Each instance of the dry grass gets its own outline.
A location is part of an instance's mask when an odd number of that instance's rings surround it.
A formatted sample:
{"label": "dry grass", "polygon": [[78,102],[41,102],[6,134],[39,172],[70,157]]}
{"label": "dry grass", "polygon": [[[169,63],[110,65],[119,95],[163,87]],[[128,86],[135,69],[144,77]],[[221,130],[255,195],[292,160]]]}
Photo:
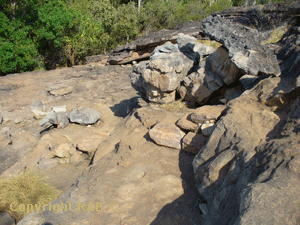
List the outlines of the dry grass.
{"label": "dry grass", "polygon": [[185,111],[189,109],[190,107],[187,103],[180,100],[176,100],[178,101],[175,101],[171,103],[167,103],[160,105],[160,109],[161,108],[165,110],[172,111]]}
{"label": "dry grass", "polygon": [[279,41],[280,41],[280,40],[284,34],[285,32],[286,34],[287,28],[288,27],[280,27],[272,31],[271,35],[270,36],[267,40],[263,42],[263,44],[267,44],[276,43]]}
{"label": "dry grass", "polygon": [[18,221],[20,220],[28,214],[32,212],[27,210],[26,206],[29,205],[41,204],[45,204],[49,203],[60,195],[61,193],[59,190],[50,185],[46,182],[46,178],[32,173],[33,172],[26,172],[22,174],[14,177],[8,178],[0,178],[0,211],[4,211],[7,212]]}
{"label": "dry grass", "polygon": [[198,42],[204,45],[209,46],[210,46],[216,49],[220,47],[221,45],[222,47],[222,44],[216,41],[212,40],[208,40],[210,39],[206,40],[198,40]]}

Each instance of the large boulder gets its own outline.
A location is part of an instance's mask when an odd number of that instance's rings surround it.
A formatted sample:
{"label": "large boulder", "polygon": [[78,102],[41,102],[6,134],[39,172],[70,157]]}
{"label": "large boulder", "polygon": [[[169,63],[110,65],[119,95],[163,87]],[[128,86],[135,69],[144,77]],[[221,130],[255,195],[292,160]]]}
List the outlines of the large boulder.
{"label": "large boulder", "polygon": [[144,94],[148,100],[153,102],[160,103],[164,103],[173,102],[175,98],[176,89],[180,86],[180,84],[183,79],[188,73],[194,65],[194,61],[190,59],[178,50],[178,46],[168,42],[163,45],[156,48],[152,54],[149,62],[142,62],[134,66],[133,71],[130,77],[132,85],[136,90]]}
{"label": "large boulder", "polygon": [[237,67],[243,74],[256,75],[266,74],[267,75],[279,76],[281,74],[278,62],[275,54],[266,47],[261,45],[258,31],[238,24],[233,23],[218,15],[216,16],[210,16],[203,20],[203,24],[204,30],[202,31],[213,39],[223,44],[223,45],[228,51],[231,59]]}
{"label": "large boulder", "polygon": [[145,70],[143,74],[143,77],[146,83],[150,84],[164,92],[170,91],[174,91],[175,89],[179,87],[181,80],[186,76],[193,65],[193,62],[182,53],[180,52],[173,52],[175,53],[162,54],[150,61]]}
{"label": "large boulder", "polygon": [[197,72],[192,73],[183,79],[183,84],[178,90],[180,95],[182,99],[189,101],[193,101],[197,102],[201,104],[206,102],[213,93],[221,88],[222,86],[231,84],[239,78],[241,74],[235,65],[231,60],[228,54],[228,52],[224,47],[220,47],[206,58],[204,66],[197,70]]}

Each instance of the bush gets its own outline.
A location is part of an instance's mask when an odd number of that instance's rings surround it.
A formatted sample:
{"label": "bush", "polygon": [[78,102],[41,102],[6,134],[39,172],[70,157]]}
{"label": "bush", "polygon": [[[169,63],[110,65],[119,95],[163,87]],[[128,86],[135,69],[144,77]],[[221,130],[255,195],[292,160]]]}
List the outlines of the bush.
{"label": "bush", "polygon": [[19,207],[22,204],[26,205],[29,204],[33,205],[38,204],[47,204],[49,203],[59,196],[61,192],[46,182],[45,178],[34,174],[31,172],[26,172],[18,176],[10,178],[0,178],[0,212],[3,211],[7,212],[18,221],[27,215],[31,211],[24,210],[20,210]]}

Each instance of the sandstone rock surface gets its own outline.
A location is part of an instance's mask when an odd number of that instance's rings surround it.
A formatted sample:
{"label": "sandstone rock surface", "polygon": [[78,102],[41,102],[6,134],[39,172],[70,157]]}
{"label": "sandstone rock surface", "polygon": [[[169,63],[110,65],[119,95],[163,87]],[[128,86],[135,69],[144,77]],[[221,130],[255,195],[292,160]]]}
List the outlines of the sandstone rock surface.
{"label": "sandstone rock surface", "polygon": [[174,124],[163,122],[156,124],[149,132],[150,138],[158,144],[161,145],[173,148],[180,149],[181,147],[181,139],[184,137],[185,133],[183,132]]}
{"label": "sandstone rock surface", "polygon": [[207,139],[208,138],[202,135],[203,134],[198,134],[193,132],[189,132],[182,140],[182,150],[193,153],[193,154],[197,154],[200,150],[206,143]]}

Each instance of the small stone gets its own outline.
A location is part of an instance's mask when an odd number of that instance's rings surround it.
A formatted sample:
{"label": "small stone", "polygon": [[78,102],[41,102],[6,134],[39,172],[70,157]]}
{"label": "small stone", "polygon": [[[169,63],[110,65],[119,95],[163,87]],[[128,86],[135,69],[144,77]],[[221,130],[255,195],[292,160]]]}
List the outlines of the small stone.
{"label": "small stone", "polygon": [[220,116],[222,112],[226,109],[226,106],[224,105],[206,105],[196,109],[195,111],[191,116],[191,120],[196,123],[203,123],[210,120],[217,120]]}
{"label": "small stone", "polygon": [[69,154],[72,155],[76,152],[76,148],[72,146],[69,150]]}
{"label": "small stone", "polygon": [[52,158],[50,159],[42,158],[38,163],[39,168],[42,169],[47,170],[52,168],[56,166],[57,164],[57,160]]}
{"label": "small stone", "polygon": [[94,109],[88,108],[81,108],[73,110],[70,114],[70,121],[74,123],[78,123],[81,125],[88,125],[96,123],[101,117],[101,114]]}
{"label": "small stone", "polygon": [[92,156],[97,149],[98,147],[101,143],[103,139],[103,137],[99,136],[93,136],[91,137],[87,137],[80,140],[76,147],[79,151],[85,152],[89,154],[88,155]]}
{"label": "small stone", "polygon": [[46,158],[52,158],[57,157],[62,158],[66,158],[70,157],[69,150],[70,152],[71,146],[69,143],[64,143],[62,144],[61,144],[55,149],[48,154]]}
{"label": "small stone", "polygon": [[20,124],[18,123],[24,122],[25,124],[26,121],[27,120],[21,117],[17,117],[15,120],[15,124]]}
{"label": "small stone", "polygon": [[73,92],[74,92],[74,88],[72,87],[64,87],[62,88],[61,88],[54,90],[49,91],[50,94],[57,97],[58,96],[62,96],[70,94]]}
{"label": "small stone", "polygon": [[67,112],[66,105],[62,105],[64,106],[57,106],[53,107],[52,111],[56,113],[61,112]]}
{"label": "small stone", "polygon": [[34,114],[33,117],[38,120],[39,119],[40,119],[44,118],[47,114],[45,105],[40,101],[33,101],[30,107],[32,113]]}
{"label": "small stone", "polygon": [[197,132],[198,128],[199,128],[197,124],[191,121],[190,116],[191,118],[191,114],[189,114],[191,113],[187,114],[177,121],[176,124],[177,126],[184,130],[188,130],[190,131]]}
{"label": "small stone", "polygon": [[199,208],[203,216],[206,216],[208,213],[208,209],[206,204],[199,204]]}
{"label": "small stone", "polygon": [[192,132],[189,132],[182,140],[182,150],[196,154],[197,154],[202,147],[206,144],[208,138],[201,134],[197,134]]}
{"label": "small stone", "polygon": [[83,161],[84,161],[85,158],[84,157],[82,154],[82,152],[76,151],[70,158],[69,163],[76,166],[78,165]]}
{"label": "small stone", "polygon": [[180,130],[175,124],[171,123],[162,122],[157,124],[149,131],[150,138],[159,145],[161,145],[173,148],[180,149],[181,147],[181,139],[184,137],[185,133]]}
{"label": "small stone", "polygon": [[9,213],[5,212],[0,212],[0,222],[1,220],[0,224],[3,225],[13,225],[17,224],[14,222],[16,222],[14,218],[12,216],[11,217]]}
{"label": "small stone", "polygon": [[3,121],[3,117],[0,113],[0,123],[1,125]]}
{"label": "small stone", "polygon": [[201,133],[205,136],[210,136],[211,134],[214,130],[216,126],[215,127],[215,123],[206,123],[202,125],[201,128]]}

